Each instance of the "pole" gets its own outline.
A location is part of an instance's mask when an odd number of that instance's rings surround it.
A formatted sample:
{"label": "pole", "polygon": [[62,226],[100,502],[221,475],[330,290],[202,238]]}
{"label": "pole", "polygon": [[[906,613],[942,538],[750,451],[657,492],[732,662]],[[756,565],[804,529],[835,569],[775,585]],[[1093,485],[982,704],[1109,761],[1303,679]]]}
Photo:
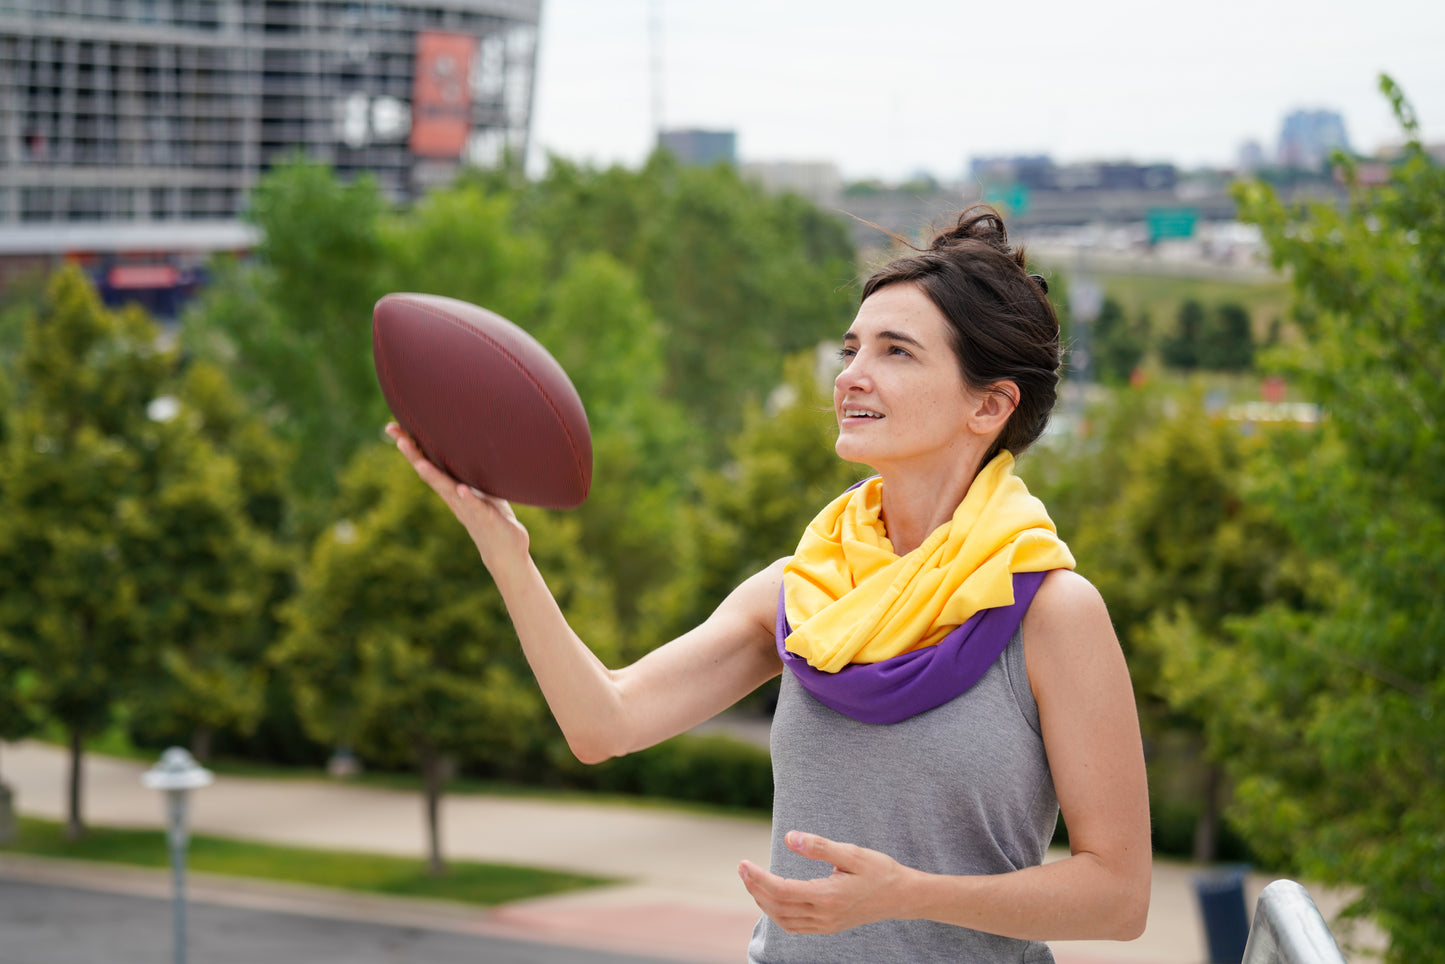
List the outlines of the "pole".
{"label": "pole", "polygon": [[167,817],[167,840],[172,866],[174,905],[174,964],[185,964],[187,943],[184,887],[185,881],[184,869],[188,839],[187,814],[190,791],[210,784],[214,778],[211,773],[198,765],[185,748],[171,747],[165,751],[160,762],[142,775],[142,782],[146,787],[164,792]]}
{"label": "pole", "polygon": [[184,890],[185,880],[185,855],[187,844],[186,815],[188,790],[180,789],[167,790],[169,818],[168,838],[173,874],[174,926],[174,964],[185,964],[187,954],[186,919]]}

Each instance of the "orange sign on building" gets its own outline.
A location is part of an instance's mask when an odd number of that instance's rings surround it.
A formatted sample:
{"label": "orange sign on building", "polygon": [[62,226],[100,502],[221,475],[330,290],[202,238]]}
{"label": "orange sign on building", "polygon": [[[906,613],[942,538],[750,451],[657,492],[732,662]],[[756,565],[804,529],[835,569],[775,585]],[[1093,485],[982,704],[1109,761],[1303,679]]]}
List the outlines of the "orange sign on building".
{"label": "orange sign on building", "polygon": [[439,32],[422,32],[417,35],[417,49],[413,91],[412,120],[409,148],[414,155],[438,158],[457,158],[461,156],[471,129],[470,116],[470,71],[476,47],[476,39],[469,35]]}

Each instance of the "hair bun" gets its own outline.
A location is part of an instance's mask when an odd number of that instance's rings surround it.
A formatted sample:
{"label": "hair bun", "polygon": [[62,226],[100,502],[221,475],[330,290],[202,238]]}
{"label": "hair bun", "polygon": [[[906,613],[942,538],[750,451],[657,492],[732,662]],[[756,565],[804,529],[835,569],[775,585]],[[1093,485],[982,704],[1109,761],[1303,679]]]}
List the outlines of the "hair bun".
{"label": "hair bun", "polygon": [[962,242],[979,242],[984,243],[1014,260],[1018,260],[1019,252],[1014,251],[1010,245],[1002,216],[991,206],[984,204],[975,204],[961,212],[954,226],[936,235],[930,246],[930,250],[942,251]]}

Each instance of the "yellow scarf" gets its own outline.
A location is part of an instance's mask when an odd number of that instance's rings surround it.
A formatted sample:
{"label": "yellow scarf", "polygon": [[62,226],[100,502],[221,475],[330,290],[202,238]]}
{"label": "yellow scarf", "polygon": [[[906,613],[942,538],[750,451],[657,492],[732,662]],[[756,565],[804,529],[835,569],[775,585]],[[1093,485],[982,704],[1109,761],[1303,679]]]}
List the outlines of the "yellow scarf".
{"label": "yellow scarf", "polygon": [[784,605],[791,632],[785,647],[818,670],[833,673],[852,663],[872,663],[935,644],[977,612],[1014,603],[1012,573],[1074,568],[1075,562],[1043,506],[1012,472],[1014,458],[1004,450],[980,471],[950,521],[938,527],[919,547],[901,558],[894,553],[881,519],[882,481],[876,477],[836,498],[809,525],[784,575]]}

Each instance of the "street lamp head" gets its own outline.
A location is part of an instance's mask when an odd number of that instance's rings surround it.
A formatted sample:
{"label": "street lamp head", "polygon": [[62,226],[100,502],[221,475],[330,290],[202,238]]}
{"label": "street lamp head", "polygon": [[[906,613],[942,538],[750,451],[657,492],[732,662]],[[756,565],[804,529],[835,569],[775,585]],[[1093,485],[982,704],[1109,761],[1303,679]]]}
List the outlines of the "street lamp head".
{"label": "street lamp head", "polygon": [[213,773],[199,765],[188,751],[180,747],[169,747],[163,754],[159,762],[141,776],[144,787],[159,790],[191,790],[210,785],[213,781]]}

